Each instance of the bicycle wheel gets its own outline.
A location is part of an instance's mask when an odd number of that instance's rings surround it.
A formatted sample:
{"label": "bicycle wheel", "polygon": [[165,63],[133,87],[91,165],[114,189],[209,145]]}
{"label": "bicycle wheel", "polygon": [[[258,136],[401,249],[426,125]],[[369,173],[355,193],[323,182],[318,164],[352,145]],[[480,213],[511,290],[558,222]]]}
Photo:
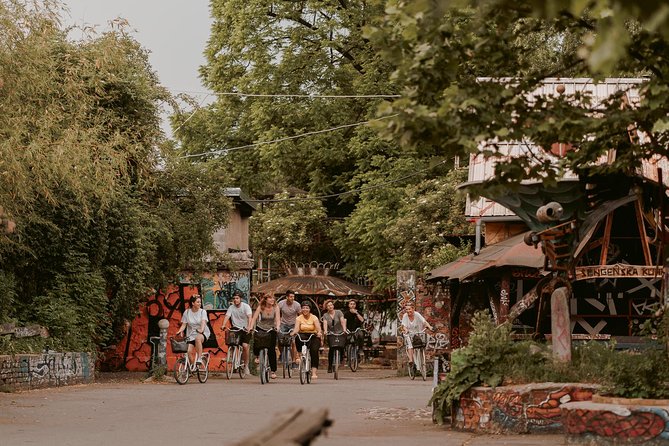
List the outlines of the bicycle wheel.
{"label": "bicycle wheel", "polygon": [[229,346],[226,359],[226,368],[225,366],[226,373],[226,377],[229,381],[234,371],[235,359],[237,348],[236,346]]}
{"label": "bicycle wheel", "polygon": [[198,381],[201,383],[205,383],[206,382],[208,378],[209,368],[209,356],[210,355],[206,354],[202,356],[202,364],[198,367],[197,372]]}
{"label": "bicycle wheel", "polygon": [[245,365],[242,360],[242,355],[243,347],[239,346],[238,346],[236,351],[235,358],[235,365],[237,368],[238,373],[240,377],[240,379],[244,379],[244,377]]}
{"label": "bicycle wheel", "polygon": [[421,364],[420,369],[419,369],[422,376],[423,381],[426,381],[427,373],[427,366],[425,358],[425,349],[421,348],[418,353],[418,357],[420,358],[420,362]]}
{"label": "bicycle wheel", "polygon": [[267,371],[267,349],[261,349],[259,356],[258,370],[259,372],[261,385],[267,383],[269,377]]}
{"label": "bicycle wheel", "polygon": [[357,345],[353,344],[352,343],[349,347],[348,356],[348,360],[349,366],[352,372],[356,372],[358,368],[358,349]]}
{"label": "bicycle wheel", "polygon": [[[407,365],[408,370],[408,374],[409,376],[412,380],[415,379],[415,374],[414,363],[413,365],[410,361]],[[416,356],[414,353],[414,361],[416,360]]]}
{"label": "bicycle wheel", "polygon": [[174,374],[175,379],[179,384],[183,385],[188,381],[189,377],[189,366],[186,361],[186,360],[183,356],[178,359],[175,365]]}
{"label": "bicycle wheel", "polygon": [[305,371],[306,369],[306,381],[307,383],[311,383],[311,368],[310,359],[311,358],[307,357],[305,362],[306,364]]}
{"label": "bicycle wheel", "polygon": [[334,379],[338,381],[338,372],[340,361],[340,352],[338,348],[334,351],[333,358],[333,369]]}
{"label": "bicycle wheel", "polygon": [[300,377],[300,383],[304,385],[307,381],[307,374],[309,373],[307,361],[306,356],[302,355],[300,363],[300,369],[299,367]]}
{"label": "bicycle wheel", "polygon": [[282,356],[283,374],[283,378],[292,378],[292,359],[291,350],[290,346],[284,346],[283,349]]}

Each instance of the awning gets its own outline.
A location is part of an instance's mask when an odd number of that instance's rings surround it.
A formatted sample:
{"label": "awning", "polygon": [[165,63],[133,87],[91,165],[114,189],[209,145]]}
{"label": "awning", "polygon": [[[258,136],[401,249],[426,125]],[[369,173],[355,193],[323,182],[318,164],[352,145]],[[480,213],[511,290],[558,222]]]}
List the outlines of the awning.
{"label": "awning", "polygon": [[333,276],[315,275],[290,275],[253,286],[252,292],[257,293],[267,293],[284,294],[288,290],[293,290],[296,294],[309,295],[352,296],[369,296],[373,294],[370,288],[347,281]]}
{"label": "awning", "polygon": [[524,237],[527,233],[523,233],[507,239],[501,242],[482,248],[478,255],[471,254],[435,269],[427,274],[427,280],[445,278],[463,280],[490,268],[510,266],[536,268],[541,268],[544,264],[544,256],[540,249],[525,244]]}

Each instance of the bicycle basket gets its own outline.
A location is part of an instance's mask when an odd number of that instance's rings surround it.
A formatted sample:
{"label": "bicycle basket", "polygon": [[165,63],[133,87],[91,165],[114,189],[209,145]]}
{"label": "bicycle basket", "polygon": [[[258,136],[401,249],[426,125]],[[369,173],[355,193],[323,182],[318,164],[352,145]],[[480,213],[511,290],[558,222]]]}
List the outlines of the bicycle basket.
{"label": "bicycle basket", "polygon": [[425,346],[426,344],[426,335],[423,333],[417,333],[413,335],[412,340],[412,346],[415,348],[421,348]]}
{"label": "bicycle basket", "polygon": [[258,331],[254,333],[254,344],[255,348],[261,349],[266,348],[273,348],[272,342],[272,332],[266,332]]}
{"label": "bicycle basket", "polygon": [[328,345],[331,347],[344,347],[346,342],[346,335],[344,334],[328,334]]}
{"label": "bicycle basket", "polygon": [[282,346],[290,346],[291,344],[291,340],[292,338],[289,333],[280,333],[279,336],[279,345]]}
{"label": "bicycle basket", "polygon": [[226,335],[226,344],[229,346],[236,346],[240,345],[241,341],[241,334],[238,332],[229,330]]}
{"label": "bicycle basket", "polygon": [[358,330],[354,332],[347,335],[347,343],[350,344],[355,344],[359,346],[362,346],[364,339],[365,334],[362,330]]}
{"label": "bicycle basket", "polygon": [[178,340],[174,338],[170,338],[171,347],[173,353],[184,353],[188,351],[188,345],[185,339],[185,338]]}

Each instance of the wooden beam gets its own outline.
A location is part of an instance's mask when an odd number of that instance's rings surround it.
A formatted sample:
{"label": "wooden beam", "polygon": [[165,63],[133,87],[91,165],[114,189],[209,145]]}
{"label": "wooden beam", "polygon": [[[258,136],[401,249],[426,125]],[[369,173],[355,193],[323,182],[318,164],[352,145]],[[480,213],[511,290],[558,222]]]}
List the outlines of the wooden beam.
{"label": "wooden beam", "polygon": [[648,239],[643,219],[643,212],[641,204],[641,197],[635,203],[636,216],[638,229],[643,251],[645,263],[647,265],[652,265],[652,261]]}
{"label": "wooden beam", "polygon": [[610,241],[611,231],[613,219],[613,212],[606,215],[606,220],[604,232],[602,239],[602,248],[600,258],[600,265],[607,265],[608,248]]}
{"label": "wooden beam", "polygon": [[309,446],[313,440],[320,435],[323,430],[332,424],[332,420],[328,419],[328,409],[309,410],[294,408],[275,415],[269,424],[260,428],[256,433],[254,433],[234,444],[234,446]]}

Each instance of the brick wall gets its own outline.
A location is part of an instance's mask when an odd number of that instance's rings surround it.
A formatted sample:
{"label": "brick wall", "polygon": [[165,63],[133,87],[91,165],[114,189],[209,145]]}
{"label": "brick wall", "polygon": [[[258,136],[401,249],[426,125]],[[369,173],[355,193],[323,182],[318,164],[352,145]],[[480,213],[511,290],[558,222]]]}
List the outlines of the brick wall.
{"label": "brick wall", "polygon": [[91,382],[94,380],[95,363],[90,353],[77,352],[73,353],[58,353],[10,355],[0,355],[0,386],[12,390],[18,390],[60,386]]}

